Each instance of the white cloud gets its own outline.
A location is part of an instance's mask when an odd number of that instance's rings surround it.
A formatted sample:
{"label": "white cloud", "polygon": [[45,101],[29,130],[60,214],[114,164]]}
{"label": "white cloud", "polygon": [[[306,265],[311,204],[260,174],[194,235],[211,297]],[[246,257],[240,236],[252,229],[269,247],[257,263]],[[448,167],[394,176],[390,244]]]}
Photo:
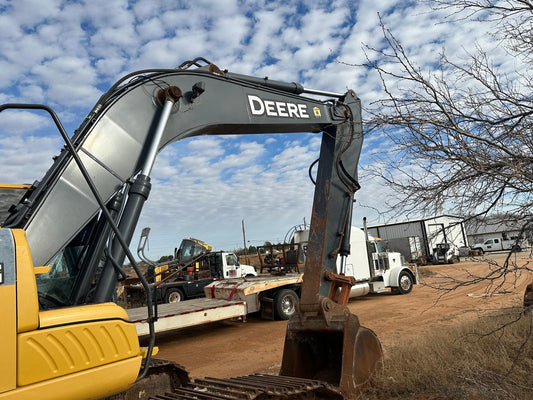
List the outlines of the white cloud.
{"label": "white cloud", "polygon": [[48,18],[53,17],[59,12],[60,0],[21,0],[11,3],[9,8],[11,17],[15,19],[21,27],[31,30],[34,26],[39,24]]}
{"label": "white cloud", "polygon": [[[0,114],[0,129],[8,134],[20,134],[34,131],[40,128],[51,126],[51,119],[46,116],[44,116],[28,111],[24,111],[6,110]],[[3,142],[6,144],[10,142],[6,138],[2,138]]]}
{"label": "white cloud", "polygon": [[149,19],[142,22],[135,27],[140,36],[140,40],[148,40],[159,39],[165,36],[165,31],[160,22],[158,18],[154,17]]}
{"label": "white cloud", "polygon": [[0,170],[0,182],[15,183],[32,183],[36,180],[41,178],[52,163],[52,156],[58,152],[60,145],[60,141],[58,137],[44,137],[14,135],[0,137],[0,158],[2,161],[2,167]]}

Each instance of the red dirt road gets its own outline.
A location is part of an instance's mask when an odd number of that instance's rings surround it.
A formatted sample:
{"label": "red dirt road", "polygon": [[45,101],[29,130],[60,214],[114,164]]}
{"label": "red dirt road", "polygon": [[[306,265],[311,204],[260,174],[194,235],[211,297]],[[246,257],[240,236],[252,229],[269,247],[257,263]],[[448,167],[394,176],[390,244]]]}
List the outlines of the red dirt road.
{"label": "red dirt road", "polygon": [[[384,350],[406,338],[413,338],[443,326],[478,317],[482,313],[489,312],[506,307],[519,306],[522,302],[526,285],[533,280],[532,273],[526,273],[508,280],[500,287],[488,287],[486,282],[459,288],[447,294],[427,285],[442,285],[442,275],[448,275],[460,279],[465,278],[468,274],[484,276],[489,270],[488,262],[473,262],[469,261],[458,264],[424,267],[437,274],[422,279],[422,285],[415,286],[409,295],[393,295],[388,293],[352,299],[349,304],[350,310],[359,317],[360,323],[376,332],[382,343]],[[160,350],[156,357],[175,361],[185,367],[193,378],[209,376],[223,378],[260,372],[276,374],[280,368],[286,327],[286,321],[267,321],[251,315],[246,322],[228,321],[190,328],[158,336],[156,343]],[[529,254],[524,252],[512,256],[519,266],[533,261],[528,258]],[[504,254],[487,256],[501,263],[504,258]],[[486,295],[487,291],[494,292],[491,296]]]}

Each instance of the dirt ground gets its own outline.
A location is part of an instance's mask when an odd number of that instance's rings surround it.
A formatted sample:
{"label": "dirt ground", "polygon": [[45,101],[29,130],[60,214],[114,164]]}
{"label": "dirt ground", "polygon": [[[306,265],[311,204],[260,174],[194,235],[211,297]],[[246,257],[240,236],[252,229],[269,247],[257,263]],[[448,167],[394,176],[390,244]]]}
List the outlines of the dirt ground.
{"label": "dirt ground", "polygon": [[[360,323],[376,332],[382,343],[384,350],[404,339],[411,339],[444,325],[454,324],[498,309],[520,305],[523,300],[524,288],[533,278],[530,273],[508,279],[501,287],[488,287],[486,282],[461,287],[447,294],[430,286],[442,284],[444,274],[461,280],[468,275],[485,275],[490,267],[486,261],[467,260],[457,264],[421,267],[424,271],[421,285],[416,286],[409,295],[378,294],[352,299],[349,304],[350,310],[359,317]],[[190,328],[159,335],[155,341],[160,350],[156,357],[175,361],[185,367],[193,378],[209,376],[223,378],[258,373],[278,373],[281,362],[287,321],[267,321],[251,315],[246,321],[228,321]],[[519,266],[528,263],[530,254],[523,252],[512,256]],[[485,257],[501,263],[505,256],[501,253]]]}

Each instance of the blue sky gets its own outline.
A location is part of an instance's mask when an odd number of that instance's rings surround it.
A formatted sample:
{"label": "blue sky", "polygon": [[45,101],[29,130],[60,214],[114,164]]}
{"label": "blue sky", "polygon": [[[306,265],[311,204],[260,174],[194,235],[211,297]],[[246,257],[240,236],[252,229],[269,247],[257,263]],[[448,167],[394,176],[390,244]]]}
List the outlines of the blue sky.
{"label": "blue sky", "polygon": [[[365,69],[341,64],[337,60],[355,64],[365,62],[362,43],[379,48],[383,46],[377,12],[422,70],[430,73],[442,49],[459,60],[474,48],[476,42],[494,52],[502,51],[486,33],[487,26],[468,21],[452,25],[441,23],[444,15],[430,10],[425,2],[376,0],[254,1],[226,0],[222,1],[104,0],[71,1],[51,0],[0,0],[0,103],[15,102],[44,103],[58,113],[69,134],[78,126],[102,93],[124,74],[144,68],[172,68],[198,56],[205,57],[223,69],[256,76],[301,83],[306,87],[336,92],[353,89],[366,105],[382,96],[379,78]],[[169,146],[159,156],[153,171],[153,189],[132,242],[136,246],[141,228],[151,226],[148,255],[154,258],[170,253],[183,237],[197,237],[220,249],[231,249],[242,246],[241,220],[245,220],[248,244],[282,240],[290,226],[310,220],[313,187],[307,175],[307,167],[318,155],[320,136],[311,134],[259,135],[192,138]],[[59,135],[46,115],[26,112],[2,112],[0,116],[0,182],[29,183],[42,177],[62,145]],[[375,158],[390,145],[384,138],[371,136],[366,139],[361,161],[361,189],[357,195],[354,224],[359,226],[364,215],[371,224],[385,222],[374,210],[385,212],[383,200],[392,194],[382,183],[365,178],[365,165],[380,160]]]}

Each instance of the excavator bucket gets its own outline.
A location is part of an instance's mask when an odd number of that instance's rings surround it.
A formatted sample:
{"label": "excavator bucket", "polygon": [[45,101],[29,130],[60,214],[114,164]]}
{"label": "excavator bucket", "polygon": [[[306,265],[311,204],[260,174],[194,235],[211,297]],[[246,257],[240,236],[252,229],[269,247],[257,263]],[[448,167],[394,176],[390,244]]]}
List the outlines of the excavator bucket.
{"label": "excavator bucket", "polygon": [[373,331],[360,325],[357,316],[350,313],[347,307],[336,303],[326,298],[321,298],[320,303],[323,311],[310,316],[300,311],[290,320],[287,329],[285,344],[280,375],[324,381],[338,388],[341,393],[347,398],[358,398],[371,379],[382,367],[382,350],[380,342]]}

